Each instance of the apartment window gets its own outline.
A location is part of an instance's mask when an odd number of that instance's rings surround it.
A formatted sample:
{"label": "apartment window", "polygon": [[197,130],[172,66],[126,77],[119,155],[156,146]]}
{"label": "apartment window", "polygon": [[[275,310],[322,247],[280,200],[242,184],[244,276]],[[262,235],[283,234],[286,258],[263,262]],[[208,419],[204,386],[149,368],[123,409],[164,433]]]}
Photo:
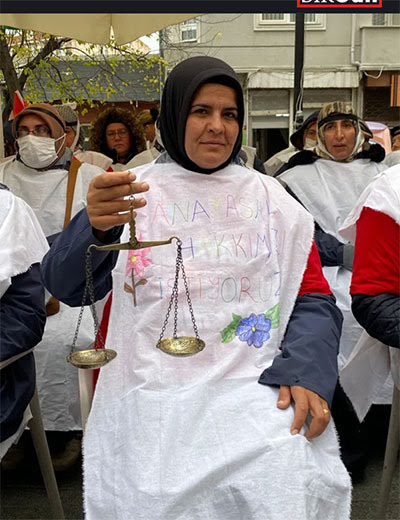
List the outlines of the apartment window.
{"label": "apartment window", "polygon": [[[296,13],[262,13],[255,15],[255,19],[254,30],[294,30],[296,18]],[[306,13],[304,18],[307,29],[325,29],[325,15],[316,13]]]}
{"label": "apartment window", "polygon": [[372,14],[372,25],[376,26],[380,26],[387,25],[387,18],[385,14],[386,13],[378,13],[376,14]]}
{"label": "apartment window", "polygon": [[[295,13],[288,14],[278,13],[273,14],[269,13],[263,13],[261,16],[263,22],[282,23],[295,23],[296,17]],[[315,13],[305,13],[305,23],[316,23],[317,14]]]}
{"label": "apartment window", "polygon": [[197,21],[196,19],[192,19],[182,22],[180,25],[180,38],[181,42],[189,42],[196,41],[197,39]]}

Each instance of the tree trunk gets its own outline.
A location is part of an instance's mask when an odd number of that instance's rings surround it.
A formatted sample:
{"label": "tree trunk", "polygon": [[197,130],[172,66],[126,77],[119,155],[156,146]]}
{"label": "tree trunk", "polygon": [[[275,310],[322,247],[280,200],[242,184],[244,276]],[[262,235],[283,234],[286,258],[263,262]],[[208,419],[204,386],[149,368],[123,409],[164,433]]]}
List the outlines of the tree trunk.
{"label": "tree trunk", "polygon": [[[18,78],[7,41],[7,37],[4,30],[0,29],[0,66],[3,73],[7,88],[5,92],[5,104],[2,115],[3,123],[7,122],[13,106],[14,91],[19,90],[22,95],[23,90],[29,75],[23,71]],[[56,38],[51,35],[41,50],[26,66],[24,70],[28,69],[33,70],[39,65],[41,61],[45,59],[58,49],[65,43],[71,41],[71,38]]]}

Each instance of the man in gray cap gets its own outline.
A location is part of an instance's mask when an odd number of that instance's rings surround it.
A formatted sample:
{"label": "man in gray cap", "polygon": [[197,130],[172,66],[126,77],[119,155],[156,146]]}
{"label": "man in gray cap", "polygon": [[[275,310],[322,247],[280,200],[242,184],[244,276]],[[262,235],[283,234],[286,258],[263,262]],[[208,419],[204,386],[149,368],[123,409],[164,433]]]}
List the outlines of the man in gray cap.
{"label": "man in gray cap", "polygon": [[81,126],[77,112],[72,108],[72,104],[55,105],[54,107],[64,119],[66,124],[66,145],[72,152],[75,158],[82,162],[95,165],[107,171],[111,170],[112,159],[99,152],[83,150],[84,137],[81,131]]}

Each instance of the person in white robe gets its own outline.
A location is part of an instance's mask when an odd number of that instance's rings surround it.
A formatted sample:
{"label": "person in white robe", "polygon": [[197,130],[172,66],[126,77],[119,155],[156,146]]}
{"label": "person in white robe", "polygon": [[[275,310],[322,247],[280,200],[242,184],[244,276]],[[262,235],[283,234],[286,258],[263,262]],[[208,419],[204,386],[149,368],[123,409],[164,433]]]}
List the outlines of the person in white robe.
{"label": "person in white robe", "polygon": [[139,119],[135,116],[134,111],[123,108],[115,107],[110,107],[101,112],[94,122],[90,133],[89,146],[89,150],[101,153],[112,159],[111,168],[115,171],[122,171],[134,166],[132,162],[136,155],[146,150],[146,141],[143,126]]}
{"label": "person in white robe", "polygon": [[[48,249],[47,241],[31,208],[21,199],[12,194],[4,185],[0,184],[0,342],[1,346],[0,353],[1,383],[0,392],[0,461],[12,445],[18,441],[31,416],[29,405],[35,389],[35,362],[32,350],[41,340],[46,319],[43,286],[41,282],[39,264]],[[10,460],[6,462],[10,466]]]}
{"label": "person in white robe", "polygon": [[[101,369],[84,438],[84,506],[86,519],[223,520],[280,520],[284,518],[343,520],[350,518],[350,479],[340,459],[334,426],[330,419],[329,406],[336,379],[336,359],[341,318],[323,274],[313,239],[313,221],[310,215],[284,191],[277,181],[245,166],[239,157],[244,111],[243,93],[235,71],[220,59],[196,56],[177,64],[168,77],[162,98],[160,129],[166,152],[152,163],[127,172],[105,173],[93,179],[88,194],[88,205],[57,238],[43,264],[44,283],[60,298],[78,304],[85,283],[84,252],[90,242],[103,244],[128,238],[129,206],[128,194],[135,193],[136,230],[143,240],[160,240],[176,234],[182,242],[182,253],[195,322],[206,347],[194,356],[174,357],[156,347],[166,315],[176,268],[176,244],[137,250],[93,253],[94,293],[99,298],[112,286],[113,294],[106,346],[117,351],[116,359]],[[177,319],[177,336],[194,335],[192,319],[181,294]],[[59,269],[71,275],[69,287],[61,287],[54,275]],[[321,389],[327,379],[329,388]]]}
{"label": "person in white robe", "polygon": [[[73,173],[73,163],[76,169],[74,181],[75,185],[71,188],[69,214],[73,216],[85,206],[88,187],[91,179],[104,171],[98,166],[73,161],[72,153],[65,145],[65,123],[61,115],[50,104],[39,103],[28,106],[13,119],[12,130],[16,139],[17,157],[0,166],[0,181],[6,185],[17,195],[29,204],[36,216],[45,235],[50,243],[69,219],[67,215],[67,189],[69,180]],[[57,432],[77,431],[81,430],[81,422],[77,372],[65,360],[70,350],[70,330],[75,326],[78,314],[78,310],[54,301],[49,293],[46,293],[47,310],[48,314],[45,331],[42,341],[37,345],[35,353],[36,358],[37,384],[45,430]],[[78,348],[87,348],[94,339],[94,331],[90,311],[86,310],[82,322],[82,334],[79,339]],[[74,453],[79,456],[79,450]]]}

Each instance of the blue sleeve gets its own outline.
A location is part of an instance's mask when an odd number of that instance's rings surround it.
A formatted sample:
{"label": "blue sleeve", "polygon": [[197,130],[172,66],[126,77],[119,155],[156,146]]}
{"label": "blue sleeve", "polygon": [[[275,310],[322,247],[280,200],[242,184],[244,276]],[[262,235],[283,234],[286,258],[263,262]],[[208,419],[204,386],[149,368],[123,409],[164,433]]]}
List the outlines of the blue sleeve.
{"label": "blue sleeve", "polygon": [[[89,221],[86,209],[83,209],[73,218],[69,224],[53,241],[50,249],[43,260],[41,268],[44,285],[55,298],[70,306],[81,306],[86,279],[85,268],[87,246],[92,244],[101,245],[118,242],[124,226],[114,228],[108,232],[104,242],[100,242],[93,233],[93,229]],[[102,299],[112,288],[111,272],[115,265],[118,257],[118,251],[100,251],[92,250],[92,267],[95,301]],[[89,299],[84,303],[89,304]]]}
{"label": "blue sleeve", "polygon": [[[40,277],[40,271],[39,264],[34,264],[28,271],[12,278],[10,286],[0,299],[0,346],[1,362],[32,348],[41,341],[46,319],[45,309],[44,290]],[[16,432],[22,420],[23,414],[33,395],[35,386],[35,367],[33,353],[30,353],[5,367],[1,371],[0,402],[1,407],[0,420],[0,440],[3,441]]]}
{"label": "blue sleeve", "polygon": [[338,377],[337,358],[343,318],[332,295],[311,294],[298,297],[291,316],[279,355],[275,357],[271,366],[263,372],[259,380],[260,384],[275,385],[301,386],[317,393],[331,405],[332,400]]}
{"label": "blue sleeve", "polygon": [[46,318],[44,300],[44,289],[41,281],[39,264],[34,264],[28,271],[12,278],[10,286],[3,295],[0,301],[0,343],[1,347],[0,352],[1,361],[2,361],[30,349],[40,342],[43,334]]}

